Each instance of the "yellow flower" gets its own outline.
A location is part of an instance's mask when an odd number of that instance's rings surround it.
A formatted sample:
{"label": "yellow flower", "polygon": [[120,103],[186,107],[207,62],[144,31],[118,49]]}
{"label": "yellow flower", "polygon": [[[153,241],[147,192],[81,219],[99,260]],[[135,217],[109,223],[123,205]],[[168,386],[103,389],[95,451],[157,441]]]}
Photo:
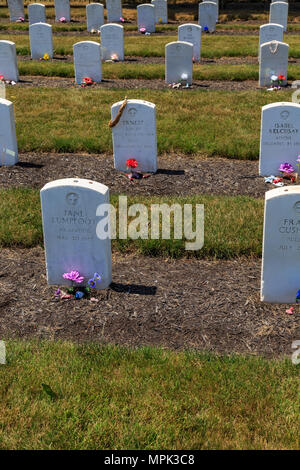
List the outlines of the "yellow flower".
{"label": "yellow flower", "polygon": [[45,53],[43,57],[44,60],[49,60],[50,58],[48,54],[49,53]]}

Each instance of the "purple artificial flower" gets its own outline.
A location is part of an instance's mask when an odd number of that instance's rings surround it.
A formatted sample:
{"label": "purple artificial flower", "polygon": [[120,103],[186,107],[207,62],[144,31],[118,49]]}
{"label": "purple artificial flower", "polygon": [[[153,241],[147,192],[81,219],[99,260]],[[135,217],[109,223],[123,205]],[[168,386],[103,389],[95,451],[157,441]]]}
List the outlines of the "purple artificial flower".
{"label": "purple artificial flower", "polygon": [[297,163],[298,161],[300,164],[300,155],[298,155],[297,159]]}
{"label": "purple artificial flower", "polygon": [[286,162],[286,163],[281,164],[279,170],[280,172],[287,173],[293,173],[295,171],[292,165]]}
{"label": "purple artificial flower", "polygon": [[96,285],[96,280],[94,279],[90,279],[88,282],[89,286],[92,288],[94,288]]}
{"label": "purple artificial flower", "polygon": [[82,283],[84,279],[84,277],[80,275],[78,271],[71,271],[71,272],[63,274],[63,278],[70,280],[77,283]]}

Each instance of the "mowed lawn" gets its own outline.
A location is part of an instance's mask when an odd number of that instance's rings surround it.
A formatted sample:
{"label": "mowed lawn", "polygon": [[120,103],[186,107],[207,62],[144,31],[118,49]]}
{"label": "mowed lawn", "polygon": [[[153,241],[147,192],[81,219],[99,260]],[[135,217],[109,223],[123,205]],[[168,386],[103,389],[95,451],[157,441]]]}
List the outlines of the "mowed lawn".
{"label": "mowed lawn", "polygon": [[[151,204],[167,204],[171,206],[175,204],[191,204],[193,208],[193,230],[200,232],[203,223],[198,221],[196,226],[196,204],[204,204],[204,246],[199,250],[185,251],[185,237],[181,240],[174,237],[174,220],[171,216],[171,225],[170,236],[168,240],[162,239],[161,230],[158,239],[150,239],[151,225],[149,221],[148,235],[134,240],[130,239],[119,239],[117,226],[117,238],[112,243],[113,249],[122,252],[130,252],[134,251],[149,256],[163,256],[175,258],[188,257],[223,259],[229,259],[244,256],[257,258],[261,255],[262,243],[263,213],[264,204],[262,199],[255,199],[247,196],[227,197],[204,195],[186,197],[128,197],[128,206],[135,204],[145,204],[150,215]],[[27,248],[43,244],[43,239],[39,189],[12,189],[0,190],[0,247],[23,247]],[[109,202],[118,210],[118,195],[112,195]],[[139,214],[134,217],[128,217],[129,234]],[[138,226],[137,232],[144,229]]]}
{"label": "mowed lawn", "polygon": [[187,155],[204,154],[210,156],[220,156],[229,158],[258,160],[259,151],[261,106],[278,101],[291,101],[292,91],[282,91],[276,94],[263,91],[247,91],[239,92],[211,91],[151,90],[147,89],[117,90],[82,88],[74,84],[74,88],[29,88],[16,86],[7,88],[7,98],[13,102],[16,121],[17,135],[19,151],[45,151],[68,152],[83,151],[89,153],[112,152],[112,135],[108,126],[111,105],[125,97],[147,100],[156,104],[158,147],[158,153],[180,152]]}
{"label": "mowed lawn", "polygon": [[45,450],[66,449],[178,449],[297,449],[299,445],[298,421],[299,411],[298,367],[289,360],[266,360],[254,357],[229,356],[225,357],[191,352],[174,352],[149,347],[134,349],[89,344],[81,345],[69,343],[8,340],[6,344],[7,350],[7,364],[0,367],[0,449],[41,449]]}

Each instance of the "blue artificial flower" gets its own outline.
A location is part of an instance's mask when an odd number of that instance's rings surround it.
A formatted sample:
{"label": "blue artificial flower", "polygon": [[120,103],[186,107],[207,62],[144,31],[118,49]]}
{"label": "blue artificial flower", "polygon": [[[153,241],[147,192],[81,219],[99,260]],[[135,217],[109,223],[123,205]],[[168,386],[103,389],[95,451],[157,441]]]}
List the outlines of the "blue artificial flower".
{"label": "blue artificial flower", "polygon": [[85,294],[81,291],[77,291],[75,295],[76,300],[77,299],[81,299],[84,295]]}
{"label": "blue artificial flower", "polygon": [[92,278],[96,281],[101,282],[101,278],[100,274],[96,273],[94,273],[94,278]]}
{"label": "blue artificial flower", "polygon": [[206,26],[204,26],[204,31],[208,31],[208,27]]}
{"label": "blue artificial flower", "polygon": [[92,288],[94,288],[96,285],[96,280],[94,279],[90,279],[88,282],[89,286]]}
{"label": "blue artificial flower", "polygon": [[300,289],[299,289],[296,295],[296,299],[299,299],[300,301]]}

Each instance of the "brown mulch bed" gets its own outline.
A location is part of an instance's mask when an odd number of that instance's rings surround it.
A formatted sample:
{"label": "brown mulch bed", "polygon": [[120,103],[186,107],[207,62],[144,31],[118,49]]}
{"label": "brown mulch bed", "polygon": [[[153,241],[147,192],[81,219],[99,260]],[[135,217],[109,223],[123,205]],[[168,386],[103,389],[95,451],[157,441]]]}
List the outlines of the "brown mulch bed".
{"label": "brown mulch bed", "polygon": [[150,177],[142,180],[137,180],[130,182],[126,175],[115,170],[113,166],[113,156],[104,154],[97,155],[38,153],[19,154],[19,161],[17,165],[9,167],[0,167],[0,188],[19,187],[28,187],[41,188],[45,183],[58,179],[72,177],[89,179],[101,182],[110,188],[111,193],[141,194],[146,196],[161,195],[189,195],[205,193],[220,195],[246,195],[254,197],[263,197],[266,190],[274,189],[273,185],[265,184],[263,178],[258,176],[258,161],[246,161],[217,158],[194,157],[186,157],[176,154],[158,157],[158,172]]}
{"label": "brown mulch bed", "polygon": [[[258,86],[258,82],[253,80],[241,81],[227,81],[199,80],[194,80],[192,86],[185,88],[175,89],[174,92],[187,92],[192,89],[237,91],[263,89]],[[157,90],[170,89],[170,86],[161,79],[152,79],[148,80],[144,79],[103,79],[101,83],[94,84],[91,88],[126,89],[150,89]],[[21,76],[19,82],[13,86],[22,87],[73,88],[80,88],[80,86],[75,83],[74,78],[48,77],[33,76]],[[7,87],[11,87],[13,85],[6,85]]]}
{"label": "brown mulch bed", "polygon": [[223,353],[261,354],[266,357],[276,357],[292,354],[291,343],[299,337],[299,317],[300,307],[296,306],[294,315],[289,315],[284,311],[290,306],[261,303],[259,298],[260,280],[260,262],[243,260],[233,261],[172,260],[114,255],[113,270],[113,282],[110,288],[92,295],[100,301],[94,302],[88,299],[55,301],[54,294],[56,287],[47,285],[45,274],[44,253],[41,247],[30,249],[2,249],[0,255],[0,337],[4,339],[10,337],[63,339],[100,342],[132,346],[153,345],[176,349],[188,348]]}

